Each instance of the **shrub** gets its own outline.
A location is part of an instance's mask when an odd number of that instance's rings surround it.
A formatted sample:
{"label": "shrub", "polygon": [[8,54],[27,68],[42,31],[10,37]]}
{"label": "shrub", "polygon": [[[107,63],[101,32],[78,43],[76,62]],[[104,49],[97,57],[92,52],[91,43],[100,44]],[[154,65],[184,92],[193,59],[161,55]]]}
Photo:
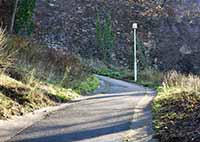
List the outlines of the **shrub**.
{"label": "shrub", "polygon": [[[137,58],[138,66],[139,70],[145,70],[145,71],[150,68],[151,71],[153,69],[151,68],[150,67],[152,63],[150,56],[150,50],[149,48],[145,48],[145,47],[142,40],[138,37],[137,38],[137,56],[138,60]],[[134,67],[134,49],[133,51],[134,47],[132,47],[131,59],[131,63],[132,65],[130,66]],[[134,45],[133,43],[132,46]]]}
{"label": "shrub", "polygon": [[144,69],[139,71],[138,74],[138,80],[139,78],[138,83],[139,83],[145,86],[150,87],[156,88],[161,84],[161,80],[162,76],[163,76],[161,72],[153,68],[149,67],[148,67]]}

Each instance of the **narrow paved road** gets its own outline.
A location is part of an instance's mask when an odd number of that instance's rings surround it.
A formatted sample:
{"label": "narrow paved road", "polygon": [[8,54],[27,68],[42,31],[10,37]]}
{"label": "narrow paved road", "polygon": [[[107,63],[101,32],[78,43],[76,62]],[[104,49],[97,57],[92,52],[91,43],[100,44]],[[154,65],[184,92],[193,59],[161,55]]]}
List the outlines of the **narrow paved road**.
{"label": "narrow paved road", "polygon": [[143,92],[150,91],[142,87],[121,81],[116,80],[100,76],[101,80],[101,87],[95,92],[96,94],[84,100],[76,102],[62,110],[57,111],[49,115],[44,119],[36,123],[30,127],[26,129],[10,140],[12,142],[72,142],[76,141],[87,142],[119,142],[129,140],[136,142],[146,142],[150,140],[152,135],[151,122],[151,116],[150,109],[149,105],[153,97],[153,94],[147,94]]}

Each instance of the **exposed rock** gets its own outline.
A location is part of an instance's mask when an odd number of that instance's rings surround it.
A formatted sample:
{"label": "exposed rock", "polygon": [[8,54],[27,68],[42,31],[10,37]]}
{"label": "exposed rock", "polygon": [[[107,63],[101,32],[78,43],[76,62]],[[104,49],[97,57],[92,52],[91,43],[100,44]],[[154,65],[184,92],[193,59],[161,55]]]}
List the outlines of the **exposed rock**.
{"label": "exposed rock", "polygon": [[[198,73],[200,70],[200,58],[199,60],[200,52],[200,4],[199,0],[166,1],[164,8],[159,7],[157,1],[152,1],[153,5],[137,3],[135,1],[121,0],[108,0],[106,1],[98,0],[37,0],[37,5],[35,18],[36,22],[36,28],[34,38],[41,42],[46,44],[51,48],[66,48],[78,55],[88,58],[98,57],[99,50],[97,47],[95,34],[96,32],[95,25],[98,12],[101,22],[105,21],[105,15],[111,15],[112,19],[113,30],[116,34],[115,48],[112,52],[113,62],[124,66],[131,65],[132,43],[131,26],[133,22],[137,22],[139,26],[138,31],[138,36],[141,42],[142,41],[146,51],[145,53],[150,55],[152,64],[162,70],[176,69],[182,71],[193,72]],[[0,15],[0,20],[7,24],[10,19],[4,17],[9,17],[9,14],[5,12],[7,6],[0,5],[0,13],[5,13]]]}
{"label": "exposed rock", "polygon": [[37,0],[37,12],[36,16],[37,22],[37,28],[35,36],[42,42],[48,43],[49,47],[63,47],[69,49],[75,53],[85,57],[92,57],[97,56],[98,50],[96,43],[95,32],[95,25],[97,12],[100,15],[101,21],[106,20],[103,18],[106,14],[110,13],[112,17],[113,29],[116,34],[116,41],[115,48],[112,55],[114,63],[125,65],[130,64],[132,43],[131,34],[131,26],[133,22],[138,22],[139,26],[138,33],[140,40],[142,40],[146,49],[151,51],[150,53],[155,65],[164,70],[172,69],[185,70],[185,56],[190,55],[191,57],[187,59],[187,64],[191,64],[190,71],[200,70],[200,63],[197,61],[192,63],[193,58],[192,56],[195,51],[198,55],[200,51],[199,47],[200,43],[199,39],[200,35],[200,19],[198,15],[199,9],[199,1],[195,1],[185,0],[181,2],[169,1],[166,4],[162,13],[156,9],[157,13],[150,16],[142,16],[141,12],[149,11],[142,15],[149,15],[150,8],[130,1],[118,0],[100,1],[102,0],[66,0],[68,1],[62,0],[57,1],[55,0]]}
{"label": "exposed rock", "polygon": [[185,45],[183,45],[179,50],[182,54],[187,54],[185,55],[190,54],[192,53],[192,50]]}

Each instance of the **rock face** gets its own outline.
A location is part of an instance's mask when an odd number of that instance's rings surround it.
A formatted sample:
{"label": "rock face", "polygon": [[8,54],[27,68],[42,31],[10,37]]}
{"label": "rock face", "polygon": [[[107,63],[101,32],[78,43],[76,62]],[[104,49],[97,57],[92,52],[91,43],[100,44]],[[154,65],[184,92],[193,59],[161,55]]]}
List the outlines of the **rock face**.
{"label": "rock face", "polygon": [[[70,49],[72,51],[85,57],[90,57],[97,56],[98,49],[96,43],[96,39],[95,35],[96,31],[95,25],[97,17],[97,12],[100,16],[102,21],[105,20],[103,17],[108,14],[108,10],[111,14],[113,19],[112,18],[114,28],[113,28],[118,35],[118,40],[115,45],[119,52],[120,56],[114,55],[119,57],[119,61],[126,65],[127,60],[125,57],[130,49],[130,30],[131,24],[130,17],[125,15],[129,15],[130,7],[128,2],[122,1],[110,1],[104,2],[100,0],[61,0],[57,1],[53,0],[48,2],[39,0],[37,4],[38,11],[36,15],[38,30],[36,37],[38,37],[43,41],[48,43],[49,47],[62,47]],[[124,31],[126,26],[126,31]]]}
{"label": "rock face", "polygon": [[[99,49],[97,47],[95,33],[96,33],[95,24],[97,17],[97,12],[100,16],[101,21],[105,20],[105,15],[111,15],[112,19],[113,29],[116,34],[115,48],[112,55],[115,63],[126,66],[130,65],[132,43],[131,36],[131,26],[133,22],[138,22],[139,26],[138,32],[138,36],[146,50],[146,56],[150,55],[152,64],[163,70],[175,69],[180,71],[189,72],[200,73],[200,4],[200,0],[188,0],[176,1],[170,0],[166,2],[163,8],[159,7],[156,2],[151,5],[143,5],[143,4],[128,0],[106,0],[108,1],[97,0],[37,0],[36,26],[35,37],[42,42],[48,43],[48,46],[54,48],[60,47],[69,49],[75,53],[88,58],[96,56]],[[151,10],[150,7],[154,7]],[[157,11],[154,13],[151,11]]]}
{"label": "rock face", "polygon": [[[159,29],[154,32],[154,40],[156,43],[156,47],[154,51],[154,58],[159,58],[157,63],[160,68],[164,70],[173,69],[186,72],[191,72],[199,74],[200,72],[200,39],[199,41],[200,35],[200,0],[193,1],[185,0],[179,3],[173,1],[169,3],[166,9],[167,16],[159,18]],[[171,9],[168,7],[171,6]]]}
{"label": "rock face", "polygon": [[[113,63],[120,65],[127,66],[131,66],[132,41],[131,30],[131,26],[133,22],[139,23],[138,36],[145,50],[145,55],[150,57],[150,63],[162,70],[167,71],[165,70],[175,69],[180,71],[189,72],[200,74],[200,27],[200,0],[185,0],[177,1],[167,0],[163,8],[159,9],[158,3],[154,2],[145,4],[138,2],[127,0],[108,0],[106,1],[98,0],[37,0],[37,6],[35,18],[36,22],[36,29],[34,35],[36,39],[52,48],[65,48],[75,53],[87,58],[99,57],[96,41],[96,27],[95,25],[97,17],[97,13],[100,16],[101,22],[105,21],[105,17],[109,15],[112,17],[113,30],[116,34],[115,47],[112,52]],[[13,2],[12,0],[0,0],[0,25],[4,27],[9,27],[10,20],[12,12]],[[139,53],[139,61],[142,57]]]}

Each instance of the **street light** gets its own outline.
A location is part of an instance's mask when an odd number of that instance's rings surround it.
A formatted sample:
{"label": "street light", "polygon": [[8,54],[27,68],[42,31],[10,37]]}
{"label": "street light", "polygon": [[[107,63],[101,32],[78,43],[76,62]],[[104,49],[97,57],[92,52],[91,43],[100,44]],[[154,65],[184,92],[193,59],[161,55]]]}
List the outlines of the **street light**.
{"label": "street light", "polygon": [[134,80],[136,83],[137,79],[137,52],[136,54],[137,50],[137,44],[136,35],[137,37],[136,32],[138,27],[137,23],[133,23],[132,27],[134,31],[134,51],[133,49],[134,53]]}

